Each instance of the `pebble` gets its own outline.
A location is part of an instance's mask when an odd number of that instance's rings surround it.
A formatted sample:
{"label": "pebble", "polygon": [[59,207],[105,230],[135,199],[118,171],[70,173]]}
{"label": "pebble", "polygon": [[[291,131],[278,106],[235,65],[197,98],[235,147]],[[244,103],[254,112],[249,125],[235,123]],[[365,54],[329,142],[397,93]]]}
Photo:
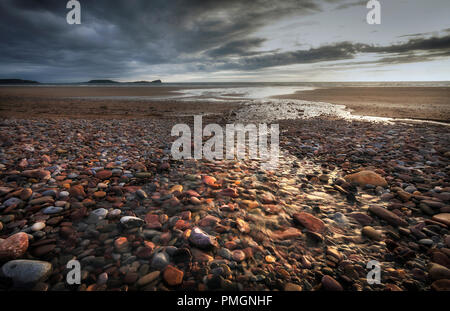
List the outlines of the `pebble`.
{"label": "pebble", "polygon": [[323,277],[321,282],[324,289],[328,291],[343,291],[343,288],[341,284],[333,278],[331,276],[325,275]]}
{"label": "pebble", "polygon": [[2,266],[2,270],[3,274],[9,278],[11,278],[16,286],[27,286],[36,284],[36,283],[45,281],[50,275],[52,270],[52,266],[49,262],[33,260],[13,260],[8,262]]}
{"label": "pebble", "polygon": [[215,238],[209,235],[198,227],[194,227],[196,228],[193,228],[189,238],[189,241],[195,246],[202,249],[209,249],[217,246],[217,242]]}
{"label": "pebble", "polygon": [[35,232],[38,231],[40,231],[46,227],[44,226],[46,226],[44,222],[36,222],[36,223],[32,225],[31,230]]}
{"label": "pebble", "polygon": [[143,276],[137,281],[137,285],[140,286],[144,286],[158,279],[160,275],[160,271],[153,271]]}
{"label": "pebble", "polygon": [[387,186],[387,182],[383,177],[376,173],[372,171],[368,170],[364,170],[353,174],[349,174],[343,178],[348,182],[355,183],[359,185],[360,186],[365,186],[369,185],[385,187]]}
{"label": "pebble", "polygon": [[123,216],[122,218],[121,216],[120,223],[123,225],[127,228],[129,229],[132,228],[140,227],[144,225],[145,221],[137,217],[131,216]]}
{"label": "pebble", "polygon": [[64,210],[63,209],[62,207],[51,206],[46,208],[43,211],[44,214],[55,214],[59,213]]}
{"label": "pebble", "polygon": [[369,206],[369,211],[379,217],[393,225],[398,226],[406,226],[409,224],[408,223],[397,215],[390,211],[382,207],[378,206],[371,206],[370,208]]}
{"label": "pebble", "polygon": [[0,239],[0,260],[16,259],[22,257],[26,252],[28,248],[29,244],[29,239],[27,234],[23,232],[20,232],[10,236],[6,239]]}
{"label": "pebble", "polygon": [[368,226],[365,226],[362,230],[362,234],[374,240],[381,240],[382,236],[382,232],[378,230],[376,230],[372,227]]}
{"label": "pebble", "polygon": [[323,221],[316,217],[308,213],[304,212],[300,212],[293,215],[294,219],[307,229],[313,232],[323,232],[325,229],[325,225]]}
{"label": "pebble", "polygon": [[153,256],[153,258],[151,262],[151,267],[158,270],[163,270],[169,263],[169,259],[168,255],[164,252],[159,252]]}
{"label": "pebble", "polygon": [[163,273],[163,277],[166,283],[170,286],[176,286],[181,284],[183,280],[184,272],[171,265],[168,265],[164,271]]}
{"label": "pebble", "polygon": [[[256,160],[234,161],[174,160],[170,155],[170,117],[163,122],[154,118],[141,119],[85,120],[74,119],[34,120],[6,119],[0,130],[2,137],[20,137],[11,146],[2,149],[0,185],[0,250],[5,250],[5,242],[16,234],[22,235],[21,241],[9,242],[3,261],[33,258],[52,261],[53,271],[32,286],[45,290],[166,290],[182,289],[257,290],[390,290],[441,290],[448,288],[450,188],[447,165],[450,148],[447,129],[439,125],[370,122],[318,119],[280,121],[280,157],[277,171],[265,171]],[[72,289],[65,282],[66,263],[74,257],[81,261],[83,283]],[[370,286],[365,279],[368,259],[380,261],[384,283]],[[11,284],[0,278],[0,288],[7,288]],[[55,215],[44,212],[56,207],[60,210]],[[28,162],[26,168],[18,165],[23,158]]]}

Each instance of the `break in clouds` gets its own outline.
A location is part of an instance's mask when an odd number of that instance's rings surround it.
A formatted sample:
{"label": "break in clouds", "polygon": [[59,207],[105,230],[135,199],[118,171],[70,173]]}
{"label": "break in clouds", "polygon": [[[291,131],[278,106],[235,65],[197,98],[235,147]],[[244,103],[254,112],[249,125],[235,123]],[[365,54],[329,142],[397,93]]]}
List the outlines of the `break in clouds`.
{"label": "break in clouds", "polygon": [[424,3],[418,0],[402,1],[395,3],[382,1],[382,25],[366,25],[367,1],[347,0],[236,1],[232,0],[196,1],[181,0],[175,1],[159,0],[109,1],[105,0],[81,1],[81,25],[69,25],[66,21],[66,0],[29,1],[25,0],[2,0],[0,4],[0,66],[1,78],[20,78],[51,82],[74,82],[97,78],[128,80],[162,78],[166,81],[200,80],[207,81],[209,77],[232,80],[243,76],[251,80],[267,70],[271,75],[262,80],[270,80],[291,67],[302,66],[298,71],[291,70],[289,76],[283,75],[283,80],[303,81],[327,68],[334,69],[330,80],[341,79],[347,69],[357,64],[363,68],[387,66],[395,73],[395,66],[408,64],[412,70],[423,62],[450,61],[450,26],[445,9],[450,10],[449,1],[432,1],[433,5],[421,19]]}

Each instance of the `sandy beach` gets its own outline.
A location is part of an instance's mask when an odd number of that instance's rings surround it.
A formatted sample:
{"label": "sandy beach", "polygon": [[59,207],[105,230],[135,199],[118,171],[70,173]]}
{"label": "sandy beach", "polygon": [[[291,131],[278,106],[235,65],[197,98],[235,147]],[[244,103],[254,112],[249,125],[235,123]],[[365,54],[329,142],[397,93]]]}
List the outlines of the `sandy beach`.
{"label": "sandy beach", "polygon": [[324,88],[308,91],[303,91],[288,95],[278,96],[277,98],[306,100],[326,102],[336,104],[341,104],[352,110],[354,114],[365,116],[370,116],[394,118],[402,118],[428,120],[450,122],[450,88],[446,87],[342,87],[340,88]]}
{"label": "sandy beach", "polygon": [[[135,118],[158,117],[201,113],[210,114],[219,114],[226,113],[240,106],[239,102],[231,100],[226,102],[204,101],[185,101],[181,103],[175,100],[160,100],[164,97],[174,97],[179,96],[181,87],[147,87],[111,86],[107,87],[97,86],[57,86],[34,87],[22,86],[9,87],[0,85],[0,116],[5,118],[12,117],[29,118],[27,117],[120,118]],[[340,87],[338,88],[320,88],[309,91],[300,91],[296,93],[272,97],[279,99],[296,99],[344,105],[355,115],[395,118],[402,118],[450,122],[450,88],[446,87]],[[136,97],[132,100],[110,99],[112,97]]]}

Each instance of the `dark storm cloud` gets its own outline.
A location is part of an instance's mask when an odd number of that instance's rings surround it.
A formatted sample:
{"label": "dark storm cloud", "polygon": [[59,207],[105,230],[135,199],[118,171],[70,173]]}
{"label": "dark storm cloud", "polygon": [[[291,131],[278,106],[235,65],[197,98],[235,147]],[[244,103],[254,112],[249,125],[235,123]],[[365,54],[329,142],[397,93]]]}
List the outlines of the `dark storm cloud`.
{"label": "dark storm cloud", "polygon": [[340,4],[336,9],[338,10],[343,9],[347,9],[351,7],[357,6],[361,6],[366,7],[366,5],[368,2],[368,0],[362,0],[358,1],[349,3]]}
{"label": "dark storm cloud", "polygon": [[244,39],[232,41],[227,43],[223,45],[218,48],[208,51],[208,55],[212,57],[223,56],[228,56],[233,55],[242,56],[258,54],[260,53],[250,51],[255,48],[260,47],[262,43],[267,40],[260,38],[247,38],[249,39]]}
{"label": "dark storm cloud", "polygon": [[88,1],[80,0],[82,6],[81,25],[67,25],[66,20],[66,0],[33,1],[29,0],[1,0],[0,5],[0,78],[14,77],[47,81],[69,80],[76,81],[93,78],[130,79],[138,73],[157,77],[161,72],[148,72],[146,68],[152,65],[162,66],[167,65],[179,66],[181,73],[188,72],[223,70],[256,70],[269,67],[353,59],[357,54],[370,53],[380,55],[380,62],[420,59],[419,54],[427,55],[427,59],[449,55],[449,36],[438,38],[414,38],[405,43],[400,43],[387,46],[374,46],[349,42],[340,42],[297,51],[261,50],[266,39],[253,34],[262,27],[282,18],[320,12],[324,4],[355,6],[362,1],[346,2],[339,0],[290,0],[286,1],[260,0],[247,1],[237,0],[151,0],[134,0],[120,1],[102,0]]}
{"label": "dark storm cloud", "polygon": [[411,39],[404,43],[385,46],[377,46],[357,43],[345,42],[314,48],[307,50],[300,50],[289,52],[267,54],[267,55],[251,57],[244,57],[234,62],[230,62],[220,65],[219,68],[224,69],[239,69],[252,70],[269,67],[290,65],[295,64],[303,64],[352,59],[358,54],[367,53],[375,53],[379,55],[384,55],[389,54],[390,56],[382,58],[374,63],[406,63],[431,60],[442,57],[450,56],[450,35],[443,37],[438,37],[415,39]]}
{"label": "dark storm cloud", "polygon": [[[178,0],[174,1],[154,0],[108,1],[104,0],[88,1],[80,1],[82,6],[81,25],[68,25],[65,20],[68,11],[64,0],[29,1],[21,0],[1,0],[0,5],[0,25],[1,43],[0,68],[3,73],[17,67],[17,73],[36,78],[44,72],[48,76],[97,77],[104,76],[115,77],[121,75],[132,74],[133,70],[146,65],[163,64],[178,64],[195,60],[197,54],[228,44],[231,49],[234,42],[258,43],[252,39],[247,39],[248,35],[272,19],[293,14],[300,14],[321,10],[314,0],[293,0],[280,3],[268,0],[246,1],[229,0],[199,1]],[[235,52],[239,52],[239,48],[235,46]]]}

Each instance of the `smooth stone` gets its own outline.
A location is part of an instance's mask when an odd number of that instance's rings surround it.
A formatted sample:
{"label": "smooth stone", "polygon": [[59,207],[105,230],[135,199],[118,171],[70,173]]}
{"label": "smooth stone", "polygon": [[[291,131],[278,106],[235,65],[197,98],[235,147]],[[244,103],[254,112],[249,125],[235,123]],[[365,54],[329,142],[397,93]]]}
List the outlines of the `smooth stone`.
{"label": "smooth stone", "polygon": [[408,225],[408,223],[404,220],[392,212],[382,207],[378,206],[371,206],[370,208],[369,206],[369,211],[379,217],[391,224],[394,225],[398,226],[402,226],[404,227]]}
{"label": "smooth stone", "polygon": [[0,260],[5,260],[15,259],[20,257],[24,255],[28,248],[29,244],[29,239],[27,234],[23,232],[19,232],[11,236],[6,239],[0,239]]}
{"label": "smooth stone", "polygon": [[3,265],[2,270],[3,274],[9,278],[13,279],[14,284],[19,286],[24,285],[33,284],[44,281],[48,278],[51,273],[52,269],[52,264],[48,262],[43,261],[31,260],[12,260]]}
{"label": "smooth stone", "polygon": [[53,203],[54,201],[53,197],[51,196],[45,196],[38,198],[34,199],[29,202],[30,205],[38,205],[48,203]]}
{"label": "smooth stone", "polygon": [[374,240],[381,240],[382,236],[382,232],[373,228],[374,227],[369,226],[365,226],[362,230],[362,234]]}
{"label": "smooth stone", "polygon": [[96,216],[100,219],[104,219],[108,214],[108,210],[107,210],[103,208],[99,208],[94,210],[90,213]]}
{"label": "smooth stone", "polygon": [[440,280],[434,281],[431,285],[432,289],[436,291],[450,291],[450,279],[442,279]]}
{"label": "smooth stone", "polygon": [[357,184],[360,186],[364,186],[369,185],[385,187],[387,186],[387,183],[385,179],[380,175],[374,172],[369,170],[364,170],[366,171],[361,171],[357,173],[348,175],[343,178],[348,182]]}
{"label": "smooth stone", "polygon": [[234,261],[240,262],[244,260],[246,256],[244,252],[241,250],[234,250],[232,253],[232,257]]}
{"label": "smooth stone", "polygon": [[129,229],[132,228],[140,227],[144,225],[145,221],[137,217],[131,216],[125,216],[120,219],[120,223],[124,226]]}
{"label": "smooth stone", "polygon": [[189,241],[195,246],[202,249],[209,249],[218,246],[218,244],[215,237],[213,237],[209,235],[198,227],[196,227],[192,229],[191,234],[189,237]]}
{"label": "smooth stone", "polygon": [[108,275],[105,271],[104,273],[102,273],[98,276],[97,283],[98,285],[102,285],[107,283],[108,281]]}
{"label": "smooth stone", "polygon": [[430,276],[433,280],[450,279],[450,269],[447,268],[447,267],[440,265],[436,263],[432,263],[430,266],[429,270],[429,274]]}
{"label": "smooth stone", "polygon": [[43,211],[44,214],[55,214],[60,212],[64,210],[63,209],[62,207],[51,206],[46,208]]}
{"label": "smooth stone", "polygon": [[160,271],[153,271],[143,276],[137,281],[137,285],[140,286],[144,286],[150,283],[159,278],[160,274]]}
{"label": "smooth stone", "polygon": [[38,222],[36,223],[31,226],[31,230],[35,232],[38,231],[39,231],[45,228],[46,224],[43,222]]}
{"label": "smooth stone", "polygon": [[302,286],[301,286],[297,284],[291,283],[287,283],[284,288],[285,291],[301,291],[303,290]]}
{"label": "smooth stone", "polygon": [[330,276],[328,275],[323,276],[323,277],[321,282],[325,290],[330,291],[343,291],[343,288],[340,283]]}
{"label": "smooth stone", "polygon": [[293,215],[294,219],[307,229],[313,232],[323,232],[325,229],[325,225],[323,221],[316,217],[311,214],[305,212],[301,212]]}
{"label": "smooth stone", "polygon": [[59,200],[60,199],[66,198],[70,195],[68,191],[61,191],[58,196]]}
{"label": "smooth stone", "polygon": [[147,193],[144,190],[140,189],[136,191],[136,195],[140,198],[143,199],[147,199],[148,197]]}
{"label": "smooth stone", "polygon": [[13,197],[12,197],[7,200],[3,202],[3,206],[7,208],[13,205],[18,205],[22,203],[23,201],[21,199]]}
{"label": "smooth stone", "polygon": [[440,214],[434,215],[432,218],[432,220],[442,223],[450,227],[450,213],[442,213]]}
{"label": "smooth stone", "polygon": [[434,240],[428,239],[420,239],[418,242],[418,243],[423,245],[432,246],[434,242],[432,241]]}
{"label": "smooth stone", "polygon": [[164,269],[169,263],[169,259],[168,255],[164,252],[159,252],[153,256],[151,263],[151,267],[155,269],[160,270]]}

